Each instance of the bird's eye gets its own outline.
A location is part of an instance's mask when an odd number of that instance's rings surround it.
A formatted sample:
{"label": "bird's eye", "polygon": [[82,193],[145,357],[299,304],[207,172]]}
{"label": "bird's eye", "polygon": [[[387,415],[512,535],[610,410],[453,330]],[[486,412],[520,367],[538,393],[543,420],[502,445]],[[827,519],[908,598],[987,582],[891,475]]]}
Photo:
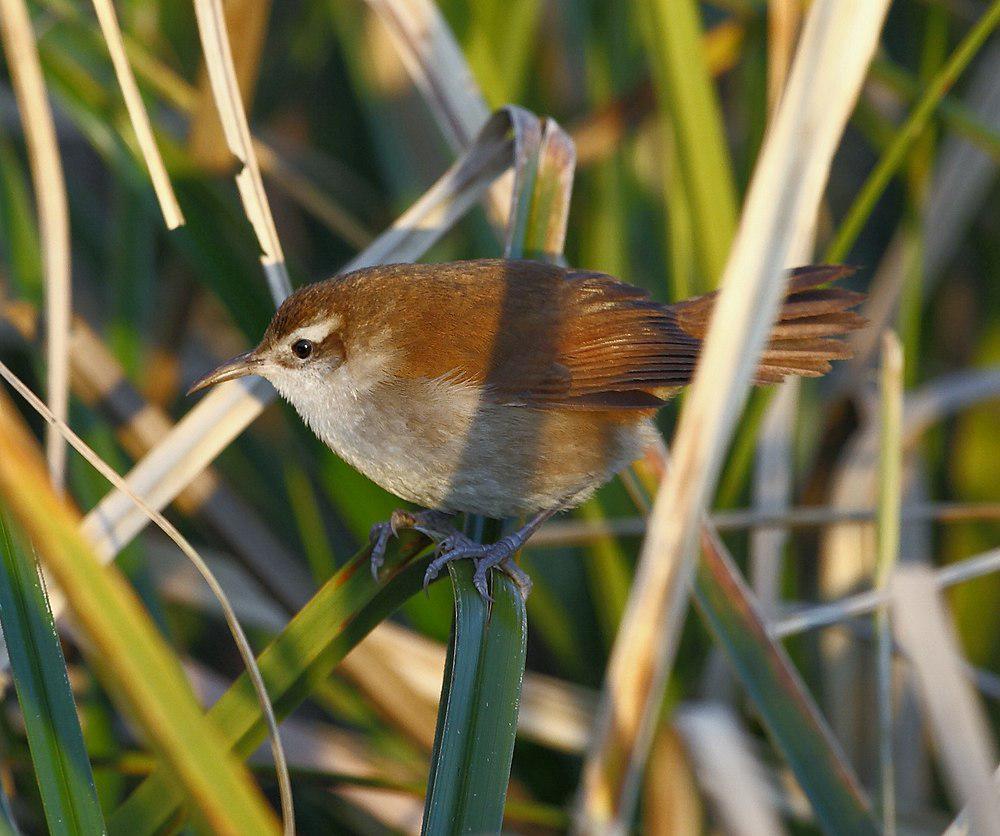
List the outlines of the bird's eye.
{"label": "bird's eye", "polygon": [[305,360],[312,354],[313,348],[313,343],[307,339],[299,339],[292,344],[291,349],[294,355],[300,359]]}

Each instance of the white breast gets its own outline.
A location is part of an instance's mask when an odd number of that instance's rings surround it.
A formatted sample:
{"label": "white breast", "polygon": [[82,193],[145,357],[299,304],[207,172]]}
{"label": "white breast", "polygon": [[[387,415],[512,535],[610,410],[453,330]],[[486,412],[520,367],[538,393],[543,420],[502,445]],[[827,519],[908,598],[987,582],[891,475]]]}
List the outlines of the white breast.
{"label": "white breast", "polygon": [[[480,400],[480,388],[447,380],[387,381],[381,371],[387,367],[386,356],[368,354],[348,361],[320,380],[313,378],[305,385],[298,373],[268,375],[282,396],[289,400],[314,433],[339,456],[381,486],[404,499],[427,507],[440,508],[451,504],[452,474],[460,461],[465,441]],[[449,419],[441,420],[446,409]]]}

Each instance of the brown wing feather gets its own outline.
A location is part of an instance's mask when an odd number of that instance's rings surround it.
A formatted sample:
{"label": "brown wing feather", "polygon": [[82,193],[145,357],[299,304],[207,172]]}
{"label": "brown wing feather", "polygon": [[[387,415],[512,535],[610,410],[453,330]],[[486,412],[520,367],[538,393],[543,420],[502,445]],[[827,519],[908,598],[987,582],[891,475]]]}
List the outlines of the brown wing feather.
{"label": "brown wing feather", "polygon": [[[452,378],[486,385],[486,398],[495,403],[592,409],[653,409],[663,404],[662,398],[691,381],[715,293],[670,306],[654,302],[644,290],[622,283],[605,274],[572,270],[530,261],[482,260],[430,265],[392,265],[354,273],[339,281],[363,281],[366,288],[352,295],[346,322],[365,322],[369,332],[392,334],[391,343],[397,346],[395,375],[406,378]],[[848,310],[861,296],[845,290],[816,288],[851,271],[842,267],[820,267],[794,271],[789,286],[789,296],[758,372],[758,383],[773,382],[788,374],[817,375],[829,368],[828,360],[845,356],[844,344],[830,338],[857,327],[864,321]]]}

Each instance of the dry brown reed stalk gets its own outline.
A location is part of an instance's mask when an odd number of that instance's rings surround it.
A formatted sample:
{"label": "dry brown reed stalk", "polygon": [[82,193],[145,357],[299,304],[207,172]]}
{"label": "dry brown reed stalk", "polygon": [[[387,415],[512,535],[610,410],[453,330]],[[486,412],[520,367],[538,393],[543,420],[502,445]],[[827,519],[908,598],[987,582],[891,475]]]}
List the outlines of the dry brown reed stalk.
{"label": "dry brown reed stalk", "polygon": [[[68,414],[69,380],[68,334],[71,311],[71,261],[69,220],[65,181],[52,113],[48,101],[36,43],[25,0],[0,0],[0,29],[15,94],[21,114],[35,194],[38,225],[41,235],[45,285],[46,331],[47,399],[54,415],[64,422]],[[60,434],[50,426],[46,432],[46,453],[53,485],[61,491],[65,480],[66,446]]]}
{"label": "dry brown reed stalk", "polygon": [[[6,365],[0,362],[0,375],[46,422],[55,427],[61,435],[91,465],[119,491],[131,501],[172,540],[198,570],[219,604],[255,692],[268,732],[277,775],[285,834],[294,834],[294,813],[289,775],[276,720],[254,653],[228,597],[209,567],[185,537],[160,513],[149,506],[144,500],[129,489],[124,479],[112,468],[64,422],[57,418],[46,406]],[[49,591],[50,604],[53,614],[66,608],[66,600],[58,588],[53,585]]]}
{"label": "dry brown reed stalk", "polygon": [[887,4],[847,5],[819,0],[810,9],[787,88],[758,161],[695,379],[682,409],[672,465],[659,491],[626,613],[609,662],[604,699],[593,746],[585,765],[577,824],[581,830],[623,832],[628,828],[641,772],[685,610],[701,514],[718,473],[726,444],[746,396],[756,361],[775,316],[784,285],[782,270],[788,257],[811,230],[834,151],[852,109],[878,39]]}
{"label": "dry brown reed stalk", "polygon": [[169,230],[184,225],[184,218],[173,190],[169,177],[155,141],[150,121],[125,51],[124,41],[112,0],[94,0],[94,6],[110,55],[139,147],[145,161],[164,220]]}

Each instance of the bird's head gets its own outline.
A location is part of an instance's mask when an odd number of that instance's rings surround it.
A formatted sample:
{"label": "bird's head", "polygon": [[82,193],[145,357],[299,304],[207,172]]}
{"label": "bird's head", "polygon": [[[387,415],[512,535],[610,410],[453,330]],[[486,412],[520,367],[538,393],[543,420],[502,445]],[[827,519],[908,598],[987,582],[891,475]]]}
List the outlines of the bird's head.
{"label": "bird's head", "polygon": [[250,375],[258,375],[270,381],[286,397],[295,390],[326,380],[344,362],[346,354],[343,338],[344,315],[338,307],[335,280],[310,285],[295,292],[284,301],[270,322],[258,346],[225,362],[198,380],[189,390],[190,394],[218,383]]}

